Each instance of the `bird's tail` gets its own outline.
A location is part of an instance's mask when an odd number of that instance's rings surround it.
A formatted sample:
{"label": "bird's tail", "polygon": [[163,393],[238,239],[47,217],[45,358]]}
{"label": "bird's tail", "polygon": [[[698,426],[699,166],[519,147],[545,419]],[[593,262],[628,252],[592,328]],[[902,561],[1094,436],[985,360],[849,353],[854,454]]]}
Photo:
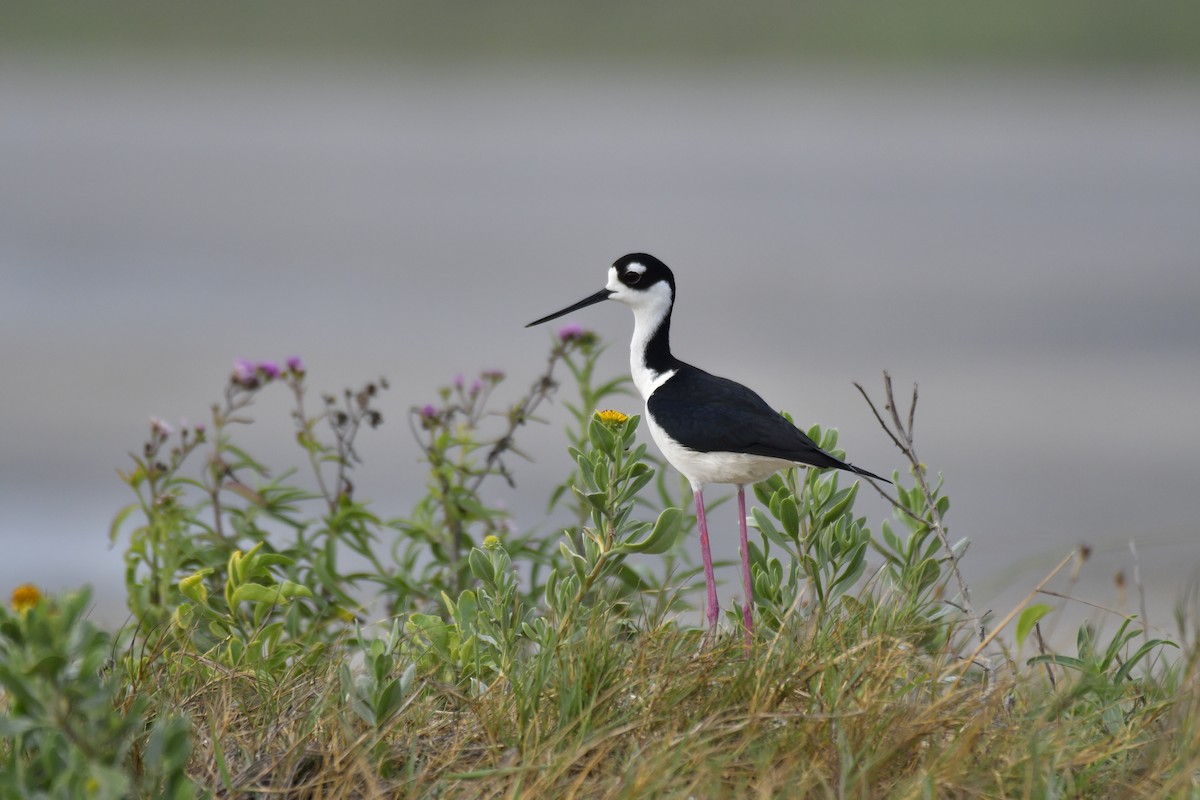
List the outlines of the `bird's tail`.
{"label": "bird's tail", "polygon": [[802,463],[821,469],[839,469],[892,484],[890,480],[874,473],[843,461],[824,451],[814,447],[812,452],[806,453]]}
{"label": "bird's tail", "polygon": [[819,451],[821,457],[809,459],[811,464],[820,468],[832,468],[839,469],[891,484],[893,482],[868,470],[860,468],[839,459],[822,450],[823,451]]}
{"label": "bird's tail", "polygon": [[852,473],[875,479],[892,485],[892,481],[869,471],[844,462],[840,468],[852,472]]}

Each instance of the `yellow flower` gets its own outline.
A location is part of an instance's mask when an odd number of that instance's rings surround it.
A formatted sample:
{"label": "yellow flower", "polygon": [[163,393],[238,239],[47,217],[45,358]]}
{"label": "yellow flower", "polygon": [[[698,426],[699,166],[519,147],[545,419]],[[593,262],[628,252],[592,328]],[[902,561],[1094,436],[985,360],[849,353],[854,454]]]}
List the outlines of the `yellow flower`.
{"label": "yellow flower", "polygon": [[501,544],[501,540],[496,535],[487,535],[483,541],[483,547],[488,550],[494,550],[500,548]]}
{"label": "yellow flower", "polygon": [[42,594],[38,588],[31,584],[25,584],[16,588],[13,592],[11,598],[11,604],[13,609],[19,613],[23,614],[36,605],[42,597]]}
{"label": "yellow flower", "polygon": [[614,428],[624,423],[628,420],[628,416],[616,410],[607,409],[597,411],[596,416],[602,423],[611,428]]}

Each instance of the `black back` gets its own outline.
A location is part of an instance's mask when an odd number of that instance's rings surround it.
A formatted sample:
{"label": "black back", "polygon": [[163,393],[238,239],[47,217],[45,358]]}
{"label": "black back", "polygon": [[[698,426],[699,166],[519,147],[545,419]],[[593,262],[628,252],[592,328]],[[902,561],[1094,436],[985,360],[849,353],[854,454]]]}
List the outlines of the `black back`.
{"label": "black back", "polygon": [[825,452],[809,437],[772,408],[756,393],[743,385],[680,362],[677,373],[654,392],[647,403],[648,410],[655,420],[673,439],[698,452],[732,452],[775,458],[825,468],[838,468],[882,480],[886,479],[842,461]]}

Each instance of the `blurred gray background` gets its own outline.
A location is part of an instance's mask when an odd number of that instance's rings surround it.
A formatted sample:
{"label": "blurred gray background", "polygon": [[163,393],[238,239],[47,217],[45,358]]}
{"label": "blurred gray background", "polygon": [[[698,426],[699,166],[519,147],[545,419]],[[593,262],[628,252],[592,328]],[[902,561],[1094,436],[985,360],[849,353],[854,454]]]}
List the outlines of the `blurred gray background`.
{"label": "blurred gray background", "polygon": [[[404,416],[458,374],[499,367],[510,375],[497,397],[510,401],[539,371],[552,333],[522,325],[602,287],[608,263],[628,251],[651,251],[675,269],[680,295],[673,331],[678,356],[748,384],[803,423],[837,426],[851,461],[882,473],[904,465],[851,384],[861,380],[877,394],[886,367],[904,394],[919,381],[918,449],[932,470],[945,472],[952,535],[973,540],[964,566],[979,607],[1005,613],[1077,542],[1095,552],[1072,593],[1086,601],[1136,612],[1136,595],[1117,591],[1114,573],[1133,579],[1135,540],[1153,623],[1171,629],[1170,611],[1200,564],[1200,417],[1200,64],[1198,4],[1014,3],[987,8],[943,2],[841,4],[824,8],[771,2],[731,12],[724,4],[553,3],[530,0],[513,4],[123,3],[6,3],[0,33],[0,591],[30,580],[51,591],[95,585],[100,619],[123,618],[121,547],[108,548],[108,520],[131,497],[115,475],[146,438],[149,418],[204,420],[237,358],[304,357],[316,392],[388,376],[384,427],[363,435],[357,489],[388,516],[407,512],[425,480]],[[567,468],[561,404],[521,435],[536,462],[518,467],[516,491],[495,489],[519,528],[556,532],[544,509],[550,489]],[[246,444],[274,465],[299,464],[283,390],[264,393]],[[630,313],[614,303],[571,317],[606,337],[605,375],[626,372]],[[723,505],[712,521],[721,556],[736,558],[733,509]],[[863,494],[874,527],[888,508]],[[731,572],[721,600],[741,593]]]}

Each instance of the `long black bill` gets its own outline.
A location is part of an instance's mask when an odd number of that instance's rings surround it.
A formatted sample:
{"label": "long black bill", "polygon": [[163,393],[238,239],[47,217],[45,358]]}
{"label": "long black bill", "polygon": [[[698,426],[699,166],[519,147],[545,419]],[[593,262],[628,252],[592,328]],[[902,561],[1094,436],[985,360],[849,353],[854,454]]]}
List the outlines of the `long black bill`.
{"label": "long black bill", "polygon": [[531,327],[557,318],[577,310],[608,299],[613,292],[606,288],[568,307],[544,317],[527,324],[525,327]]}

